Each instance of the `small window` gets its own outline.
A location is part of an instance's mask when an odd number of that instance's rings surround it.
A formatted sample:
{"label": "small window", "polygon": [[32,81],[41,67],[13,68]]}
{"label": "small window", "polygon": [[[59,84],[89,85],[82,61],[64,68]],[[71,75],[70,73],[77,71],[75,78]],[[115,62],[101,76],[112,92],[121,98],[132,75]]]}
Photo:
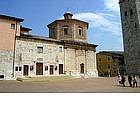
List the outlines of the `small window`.
{"label": "small window", "polygon": [[79,36],[83,36],[83,28],[81,27],[78,28],[79,32]]}
{"label": "small window", "polygon": [[137,28],[137,24],[135,23],[134,27],[135,25],[135,28]]}
{"label": "small window", "polygon": [[64,28],[64,35],[68,35],[68,28]]}
{"label": "small window", "polygon": [[19,67],[19,71],[22,71],[22,67]]}
{"label": "small window", "polygon": [[62,47],[59,47],[59,52],[62,52]]}
{"label": "small window", "polygon": [[127,12],[124,12],[124,15],[127,16]]}
{"label": "small window", "polygon": [[12,23],[11,25],[11,29],[14,30],[15,30],[15,24]]}
{"label": "small window", "polygon": [[107,61],[110,61],[110,57],[107,57]]}
{"label": "small window", "polygon": [[130,15],[133,15],[133,10],[132,9],[128,10],[130,11]]}
{"label": "small window", "polygon": [[43,53],[43,47],[37,47],[37,52],[39,53]]}
{"label": "small window", "polygon": [[15,71],[18,71],[18,67],[15,67]]}
{"label": "small window", "polygon": [[79,36],[82,36],[82,32],[80,28],[79,31]]}
{"label": "small window", "polygon": [[99,60],[101,63],[102,59],[103,58],[98,58],[98,62]]}
{"label": "small window", "polygon": [[4,79],[4,75],[0,75],[0,79]]}

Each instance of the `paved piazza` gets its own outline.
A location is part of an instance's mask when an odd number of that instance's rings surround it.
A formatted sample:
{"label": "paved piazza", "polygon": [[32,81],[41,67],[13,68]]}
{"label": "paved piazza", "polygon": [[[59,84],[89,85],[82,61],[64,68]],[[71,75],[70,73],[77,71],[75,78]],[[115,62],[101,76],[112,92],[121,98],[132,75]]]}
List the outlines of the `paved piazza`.
{"label": "paved piazza", "polygon": [[126,87],[123,87],[119,85],[117,81],[117,77],[100,77],[96,78],[81,78],[65,80],[52,80],[28,81],[21,82],[19,81],[11,81],[1,80],[0,83],[0,92],[3,93],[139,93],[140,91],[140,87],[135,88],[129,87],[128,82],[126,82]]}

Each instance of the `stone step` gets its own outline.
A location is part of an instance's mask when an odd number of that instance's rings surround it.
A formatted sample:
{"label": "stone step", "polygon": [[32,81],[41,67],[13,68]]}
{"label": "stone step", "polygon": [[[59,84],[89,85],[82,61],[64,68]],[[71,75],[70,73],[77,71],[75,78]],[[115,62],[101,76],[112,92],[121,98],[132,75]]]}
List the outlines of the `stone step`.
{"label": "stone step", "polygon": [[39,76],[41,77],[37,76],[35,77],[18,77],[17,80],[23,82],[37,82],[50,81],[58,81],[71,80],[75,78],[71,76]]}

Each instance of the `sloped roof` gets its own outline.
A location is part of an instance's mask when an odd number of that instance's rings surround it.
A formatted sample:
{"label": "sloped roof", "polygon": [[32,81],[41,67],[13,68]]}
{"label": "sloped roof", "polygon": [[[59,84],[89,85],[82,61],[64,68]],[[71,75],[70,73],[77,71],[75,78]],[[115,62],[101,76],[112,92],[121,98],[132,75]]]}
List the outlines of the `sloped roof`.
{"label": "sloped roof", "polygon": [[19,21],[22,22],[25,20],[20,18],[9,16],[0,14],[0,18],[6,19]]}
{"label": "sloped roof", "polygon": [[122,51],[101,51],[98,53],[96,54],[102,54],[115,55],[124,55],[124,52]]}

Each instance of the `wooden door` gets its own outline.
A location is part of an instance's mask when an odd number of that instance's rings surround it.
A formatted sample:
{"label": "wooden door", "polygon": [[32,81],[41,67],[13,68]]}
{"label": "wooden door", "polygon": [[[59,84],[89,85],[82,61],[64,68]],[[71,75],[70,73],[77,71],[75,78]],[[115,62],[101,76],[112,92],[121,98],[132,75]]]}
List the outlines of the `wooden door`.
{"label": "wooden door", "polygon": [[29,72],[29,65],[24,65],[23,74],[24,76],[28,76]]}
{"label": "wooden door", "polygon": [[36,75],[43,75],[43,63],[36,63]]}
{"label": "wooden door", "polygon": [[50,75],[53,75],[54,73],[54,66],[52,65],[50,65]]}
{"label": "wooden door", "polygon": [[59,74],[63,74],[63,64],[59,64]]}

